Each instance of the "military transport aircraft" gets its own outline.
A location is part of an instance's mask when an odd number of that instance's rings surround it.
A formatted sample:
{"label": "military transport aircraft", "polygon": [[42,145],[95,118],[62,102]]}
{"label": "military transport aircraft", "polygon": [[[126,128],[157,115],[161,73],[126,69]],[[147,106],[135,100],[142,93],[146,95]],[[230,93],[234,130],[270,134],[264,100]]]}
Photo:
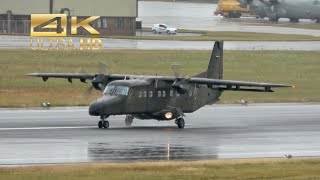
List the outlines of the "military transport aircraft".
{"label": "military transport aircraft", "polygon": [[263,17],[268,17],[270,21],[276,22],[281,18],[289,18],[291,22],[299,22],[299,19],[311,19],[316,20],[317,23],[320,23],[320,0],[237,0],[240,4],[241,7],[245,7],[249,6],[250,10],[260,17],[265,18]]}
{"label": "military transport aircraft", "polygon": [[239,91],[262,92],[273,92],[272,88],[289,87],[293,87],[288,85],[264,83],[248,82],[229,80],[223,80],[223,41],[217,41],[214,46],[208,68],[205,72],[199,74],[193,77],[188,78],[173,76],[140,76],[121,74],[93,74],[71,73],[31,73],[26,75],[40,77],[45,81],[51,78],[62,78],[66,79],[71,83],[73,79],[78,79],[85,84],[87,79],[92,81],[92,87],[103,92],[102,96],[90,104],[89,109],[89,114],[93,116],[100,116],[101,119],[98,124],[98,128],[108,128],[109,126],[107,119],[110,115],[126,115],[125,122],[125,126],[130,126],[134,118],[141,119],[153,119],[161,121],[175,120],[179,128],[184,128],[185,124],[184,119],[185,113],[191,113],[206,105],[217,102],[223,91]]}

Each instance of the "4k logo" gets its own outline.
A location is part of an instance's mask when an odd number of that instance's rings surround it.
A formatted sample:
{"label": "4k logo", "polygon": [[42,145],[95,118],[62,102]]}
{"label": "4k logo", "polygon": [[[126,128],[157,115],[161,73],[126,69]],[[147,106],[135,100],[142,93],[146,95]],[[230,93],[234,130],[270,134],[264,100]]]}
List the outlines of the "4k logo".
{"label": "4k logo", "polygon": [[[67,36],[67,15],[65,14],[32,14],[31,17],[31,36],[40,36],[38,37],[50,36],[63,37]],[[99,16],[92,16],[78,23],[77,21],[77,17],[71,17],[71,32],[72,36],[77,34],[77,30],[79,27],[83,27],[85,29],[91,34],[95,35],[99,35],[100,33],[89,24],[91,22],[101,17]]]}

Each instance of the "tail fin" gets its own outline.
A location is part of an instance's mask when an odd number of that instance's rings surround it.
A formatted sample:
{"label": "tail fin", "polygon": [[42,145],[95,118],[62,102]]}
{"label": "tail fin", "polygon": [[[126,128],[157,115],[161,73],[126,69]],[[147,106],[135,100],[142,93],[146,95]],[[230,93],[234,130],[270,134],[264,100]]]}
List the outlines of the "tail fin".
{"label": "tail fin", "polygon": [[207,73],[207,78],[216,79],[223,79],[223,41],[216,41],[214,47],[212,51],[211,58],[208,66]]}
{"label": "tail fin", "polygon": [[207,71],[196,76],[195,77],[209,78],[212,79],[223,79],[223,41],[216,41],[213,48],[210,60]]}

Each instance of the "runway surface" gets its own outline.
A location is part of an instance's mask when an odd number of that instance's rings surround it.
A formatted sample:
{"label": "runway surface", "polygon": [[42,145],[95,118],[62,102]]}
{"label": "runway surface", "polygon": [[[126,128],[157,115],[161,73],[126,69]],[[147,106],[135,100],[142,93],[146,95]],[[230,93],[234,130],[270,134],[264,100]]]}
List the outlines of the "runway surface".
{"label": "runway surface", "polygon": [[105,162],[121,162],[167,160],[190,160],[238,158],[273,157],[282,157],[286,154],[290,154],[294,157],[301,156],[320,156],[320,104],[249,104],[249,106],[233,105],[219,105],[207,106],[192,114],[186,114],[186,129],[178,129],[173,121],[164,122],[135,120],[132,127],[128,128],[124,127],[124,116],[109,117],[110,129],[100,129],[96,127],[98,119],[88,115],[87,108],[72,107],[68,108],[55,108],[48,110],[32,110],[0,109],[0,165],[15,165],[41,163]]}
{"label": "runway surface", "polygon": [[[257,19],[254,17],[229,18],[224,18],[220,16],[213,16],[214,12],[217,8],[217,4],[210,3],[210,4],[205,3],[163,2],[155,2],[139,1],[138,13],[138,17],[142,22],[144,27],[152,27],[153,24],[160,23],[165,23],[181,29],[205,30],[214,31],[224,31],[247,32],[265,33],[286,34],[294,34],[305,35],[320,36],[320,30],[312,29],[303,29],[273,26],[275,24],[270,23],[267,18],[263,19]],[[284,25],[290,24],[288,19],[280,19],[279,25]],[[299,24],[315,24],[315,22],[310,20],[301,20]]]}
{"label": "runway surface", "polygon": [[[149,50],[211,50],[214,44],[214,41],[181,41],[159,40],[145,40],[123,39],[113,39],[101,38],[102,44],[102,49],[126,49]],[[225,50],[280,50],[303,51],[320,51],[320,41],[282,41],[278,42],[270,41],[225,41],[224,46]],[[0,48],[30,48],[30,36],[0,36]],[[80,47],[79,43],[80,41],[78,37],[73,37],[73,41],[76,47]],[[37,39],[33,36],[33,48],[37,49]],[[44,38],[43,44],[46,48],[50,47],[50,41],[46,41]],[[52,45],[55,47],[55,44]]]}

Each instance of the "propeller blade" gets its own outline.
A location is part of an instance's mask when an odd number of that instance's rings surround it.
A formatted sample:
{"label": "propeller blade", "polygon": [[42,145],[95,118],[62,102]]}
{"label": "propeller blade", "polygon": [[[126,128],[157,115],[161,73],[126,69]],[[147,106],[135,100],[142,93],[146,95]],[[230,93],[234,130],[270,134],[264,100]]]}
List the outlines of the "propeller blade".
{"label": "propeller blade", "polygon": [[98,72],[100,73],[104,73],[108,72],[109,66],[106,62],[102,61],[99,61],[99,67]]}
{"label": "propeller blade", "polygon": [[86,90],[85,96],[86,98],[90,96],[91,95],[94,88],[92,85]]}
{"label": "propeller blade", "polygon": [[179,77],[181,70],[181,64],[177,63],[175,63],[171,65],[171,68],[173,72],[175,77]]}

